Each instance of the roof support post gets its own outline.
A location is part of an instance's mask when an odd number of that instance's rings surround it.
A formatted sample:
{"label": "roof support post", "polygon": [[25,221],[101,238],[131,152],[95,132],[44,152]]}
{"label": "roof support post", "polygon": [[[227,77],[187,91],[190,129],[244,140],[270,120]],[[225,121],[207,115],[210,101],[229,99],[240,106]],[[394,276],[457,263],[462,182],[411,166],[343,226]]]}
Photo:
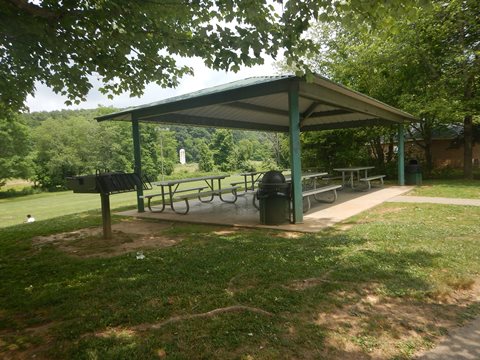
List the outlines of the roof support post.
{"label": "roof support post", "polygon": [[[132,133],[134,153],[134,172],[141,178],[142,174],[141,161],[141,150],[140,139],[139,122],[137,118],[132,118]],[[143,187],[141,184],[137,184],[137,208],[138,212],[144,212],[144,201],[143,196]]]}
{"label": "roof support post", "polygon": [[298,88],[298,82],[294,81],[288,92],[289,110],[289,127],[290,159],[291,169],[293,213],[293,223],[303,223],[303,203],[301,177],[301,156],[300,133],[299,95]]}
{"label": "roof support post", "polygon": [[404,160],[405,151],[404,148],[404,128],[403,124],[399,124],[398,127],[398,154],[397,152],[398,160],[398,182],[401,186],[405,185]]}

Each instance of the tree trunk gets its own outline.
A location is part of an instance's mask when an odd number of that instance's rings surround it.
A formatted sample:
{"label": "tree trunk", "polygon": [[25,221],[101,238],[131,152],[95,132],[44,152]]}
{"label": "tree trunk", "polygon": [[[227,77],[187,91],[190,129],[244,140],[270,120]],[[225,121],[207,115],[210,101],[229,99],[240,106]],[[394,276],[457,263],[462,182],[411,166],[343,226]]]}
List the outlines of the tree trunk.
{"label": "tree trunk", "polygon": [[431,141],[429,142],[425,142],[425,146],[424,150],[425,156],[425,173],[426,177],[429,177],[433,169],[433,162],[431,148]]}
{"label": "tree trunk", "polygon": [[473,128],[472,115],[468,115],[464,117],[464,179],[473,179],[473,170],[472,166],[473,150]]}
{"label": "tree trunk", "polygon": [[388,163],[392,162],[394,155],[394,139],[393,135],[390,135],[389,139],[389,143],[388,148],[386,162]]}

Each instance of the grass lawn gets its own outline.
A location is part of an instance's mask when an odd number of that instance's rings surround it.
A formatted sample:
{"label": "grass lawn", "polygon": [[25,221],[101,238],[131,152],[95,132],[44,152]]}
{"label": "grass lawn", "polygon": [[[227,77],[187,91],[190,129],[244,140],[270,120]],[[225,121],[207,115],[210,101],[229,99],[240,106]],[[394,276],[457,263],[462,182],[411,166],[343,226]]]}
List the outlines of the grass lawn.
{"label": "grass lawn", "polygon": [[[160,227],[153,235],[175,240],[176,244],[171,247],[143,249],[144,259],[136,259],[136,250],[113,256],[83,256],[75,235],[67,239],[80,252],[66,251],[57,245],[31,240],[35,235],[46,235],[88,227],[100,223],[99,211],[95,211],[3,228],[0,233],[0,357],[7,358],[66,359],[365,359],[373,358],[408,359],[418,349],[428,347],[450,327],[469,319],[479,312],[480,304],[471,296],[480,292],[477,280],[480,269],[479,222],[480,208],[444,205],[387,203],[326,231],[315,234],[303,234],[179,224]],[[122,246],[136,240],[127,238]]]}
{"label": "grass lawn", "polygon": [[424,180],[423,185],[415,188],[409,195],[422,196],[444,197],[457,198],[480,199],[480,180],[456,180]]}
{"label": "grass lawn", "polygon": [[[27,214],[32,214],[37,221],[52,219],[64,215],[73,214],[89,210],[100,209],[101,206],[99,194],[77,194],[70,191],[63,192],[43,193],[25,196],[0,199],[0,228],[23,223]],[[128,193],[116,194],[110,196],[111,209],[128,206],[136,207],[136,195],[133,191]],[[222,187],[230,187],[231,182],[243,180],[242,176],[231,176],[222,181]],[[181,185],[186,188],[190,188],[206,185],[204,181],[200,181]],[[153,186],[153,190],[145,191],[145,194],[156,193],[161,192],[159,187]]]}

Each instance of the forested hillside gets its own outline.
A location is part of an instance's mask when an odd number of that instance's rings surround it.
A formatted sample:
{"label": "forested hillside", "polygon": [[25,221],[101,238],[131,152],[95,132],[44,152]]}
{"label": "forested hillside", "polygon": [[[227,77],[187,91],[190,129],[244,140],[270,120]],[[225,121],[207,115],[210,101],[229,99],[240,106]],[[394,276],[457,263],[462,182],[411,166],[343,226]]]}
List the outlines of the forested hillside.
{"label": "forested hillside", "polygon": [[[40,187],[49,189],[63,188],[66,176],[94,173],[97,169],[104,170],[133,171],[133,149],[130,122],[97,122],[94,117],[117,110],[110,108],[100,107],[96,109],[80,110],[66,110],[47,112],[39,112],[17,115],[11,114],[1,121],[4,135],[2,148],[9,148],[8,156],[9,162],[0,160],[0,179],[18,177],[31,179]],[[187,163],[197,163],[200,171],[222,171],[226,172],[252,170],[259,166],[270,167],[285,166],[287,158],[280,152],[287,153],[288,146],[284,136],[259,132],[151,124],[141,124],[142,167],[146,175],[154,181],[162,175],[171,175],[175,164],[179,163],[179,149],[185,149]]]}

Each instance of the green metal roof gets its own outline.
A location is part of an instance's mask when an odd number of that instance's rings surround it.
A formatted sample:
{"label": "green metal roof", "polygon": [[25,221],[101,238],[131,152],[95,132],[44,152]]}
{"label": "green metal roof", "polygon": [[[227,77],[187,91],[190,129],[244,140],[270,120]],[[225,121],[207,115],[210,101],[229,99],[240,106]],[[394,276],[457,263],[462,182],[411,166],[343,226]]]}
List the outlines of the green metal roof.
{"label": "green metal roof", "polygon": [[389,124],[415,120],[413,116],[379,101],[335,83],[318,75],[310,82],[292,75],[280,75],[282,76],[253,77],[166,99],[98,117],[97,121],[112,120],[130,121],[134,119],[144,122],[151,122],[167,124],[204,126],[279,131],[288,131],[288,90],[293,87],[298,88],[301,127],[302,131]]}

